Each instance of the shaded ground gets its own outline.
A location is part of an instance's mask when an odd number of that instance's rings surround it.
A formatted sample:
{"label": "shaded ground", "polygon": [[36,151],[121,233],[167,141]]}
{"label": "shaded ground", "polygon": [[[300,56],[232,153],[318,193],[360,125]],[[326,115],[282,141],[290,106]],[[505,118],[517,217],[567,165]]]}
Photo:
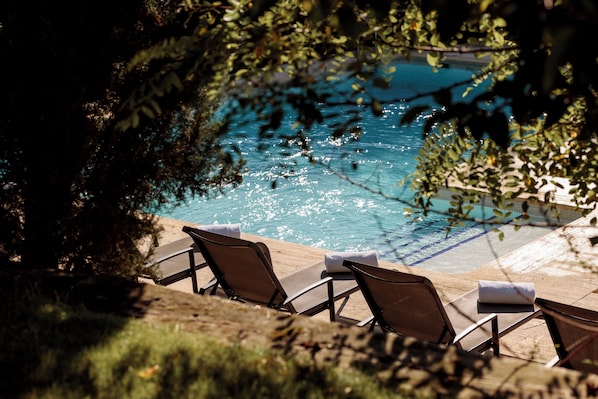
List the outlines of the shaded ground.
{"label": "shaded ground", "polygon": [[[284,352],[287,356],[309,356],[317,362],[347,367],[366,369],[377,374],[382,380],[408,391],[443,393],[460,397],[540,397],[547,398],[592,397],[598,384],[598,376],[587,377],[561,369],[544,369],[542,365],[506,358],[482,357],[457,351],[454,347],[442,348],[410,339],[368,333],[363,329],[324,322],[304,317],[296,317],[268,309],[251,307],[217,298],[193,295],[162,287],[105,277],[85,278],[62,274],[51,273],[37,276],[35,284],[40,289],[97,312],[107,312],[137,319],[154,325],[166,323],[176,329],[192,332],[200,332],[224,345],[258,346]],[[31,279],[31,275],[11,275],[17,285],[20,280]]]}

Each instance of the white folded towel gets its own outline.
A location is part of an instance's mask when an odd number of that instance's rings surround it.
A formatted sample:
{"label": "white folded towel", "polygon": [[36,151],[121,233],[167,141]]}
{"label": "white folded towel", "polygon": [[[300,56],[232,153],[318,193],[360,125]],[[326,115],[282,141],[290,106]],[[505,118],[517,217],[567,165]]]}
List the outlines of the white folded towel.
{"label": "white folded towel", "polygon": [[533,304],[535,299],[535,283],[496,281],[480,280],[478,284],[479,303],[511,304]]}
{"label": "white folded towel", "polygon": [[378,260],[377,251],[371,250],[373,251],[344,252],[325,253],[325,266],[328,273],[349,273],[350,271],[348,268],[343,266],[343,260],[350,260],[372,266],[378,266]]}
{"label": "white folded towel", "polygon": [[240,224],[213,224],[211,225],[202,225],[196,226],[197,229],[210,232],[227,236],[235,238],[240,238],[241,233],[240,228]]}

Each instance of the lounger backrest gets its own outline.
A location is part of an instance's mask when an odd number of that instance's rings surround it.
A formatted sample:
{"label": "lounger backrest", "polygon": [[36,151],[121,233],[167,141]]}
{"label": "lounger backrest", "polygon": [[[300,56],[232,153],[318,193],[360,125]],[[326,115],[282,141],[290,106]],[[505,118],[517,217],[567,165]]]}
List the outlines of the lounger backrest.
{"label": "lounger backrest", "polygon": [[598,312],[537,297],[536,304],[540,307],[553,341],[560,360],[559,365],[560,366],[584,372],[598,373]]}
{"label": "lounger backrest", "polygon": [[271,262],[268,255],[263,252],[261,247],[256,243],[249,241],[191,228],[186,226],[183,230],[191,236],[199,247],[208,264],[223,290],[231,297],[238,300],[250,302],[275,308],[279,308],[287,296],[278,279],[273,272]]}
{"label": "lounger backrest", "polygon": [[343,264],[351,269],[370,308],[377,322],[383,330],[392,332],[405,336],[410,336],[430,342],[448,344],[456,335],[436,291],[431,282],[426,277],[403,273],[398,271],[365,265],[347,260]]}

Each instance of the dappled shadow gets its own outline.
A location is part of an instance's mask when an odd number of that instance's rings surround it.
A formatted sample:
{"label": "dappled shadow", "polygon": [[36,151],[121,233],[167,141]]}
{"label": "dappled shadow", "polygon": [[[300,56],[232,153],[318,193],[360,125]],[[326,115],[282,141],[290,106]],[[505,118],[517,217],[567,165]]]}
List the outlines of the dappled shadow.
{"label": "dappled shadow", "polygon": [[115,314],[121,316],[134,316],[141,317],[148,305],[142,299],[145,286],[147,285],[121,278],[108,276],[92,276],[76,281],[67,297],[68,302],[73,305],[83,305],[89,310],[95,312]]}
{"label": "dappled shadow", "polygon": [[[36,386],[50,386],[54,373],[64,371],[61,366],[48,364],[47,352],[54,353],[50,358],[59,358],[66,365],[78,359],[85,350],[99,344],[122,329],[127,320],[119,317],[101,317],[97,312],[117,314],[130,307],[141,294],[143,287],[122,279],[108,278],[102,283],[100,278],[92,278],[59,272],[37,271],[24,272],[17,270],[0,270],[0,316],[3,322],[0,331],[0,341],[3,347],[0,365],[3,374],[0,380],[1,397],[19,397],[21,392],[29,392]],[[50,381],[31,380],[45,375]],[[88,331],[88,334],[73,334],[81,331]],[[79,312],[86,308],[93,312]],[[79,381],[86,386],[85,381]]]}
{"label": "dappled shadow", "polygon": [[[280,363],[275,359],[296,359],[304,366],[288,377],[288,383],[305,379],[317,381],[322,390],[331,385],[331,377],[323,366],[347,367],[371,376],[394,391],[409,394],[425,394],[430,397],[455,396],[506,398],[592,397],[597,394],[598,376],[583,375],[561,369],[546,369],[540,364],[522,360],[478,355],[461,351],[453,346],[440,346],[391,334],[369,333],[367,329],[327,322],[222,300],[178,292],[162,287],[100,277],[88,278],[64,277],[32,280],[23,276],[11,275],[0,279],[3,323],[1,338],[5,348],[1,365],[5,371],[0,389],[9,397],[19,396],[19,392],[30,392],[32,382],[26,378],[33,372],[28,366],[44,364],[41,355],[45,349],[63,352],[67,358],[58,370],[65,372],[68,367],[75,367],[70,372],[84,386],[94,389],[89,375],[74,372],[81,366],[80,353],[122,330],[127,318],[86,318],[85,329],[91,333],[70,339],[68,345],[46,341],[56,334],[68,335],[81,320],[73,314],[65,317],[64,310],[40,306],[35,314],[26,314],[21,311],[32,306],[20,306],[11,299],[11,293],[33,290],[64,302],[98,312],[136,317],[150,323],[176,323],[177,328],[217,340],[215,347],[231,347],[232,355],[223,356],[221,364],[243,362],[233,355],[245,347],[270,349],[259,364],[275,367]],[[139,342],[125,348],[113,374],[132,368],[138,375],[113,387],[114,392],[125,397],[134,384],[146,383],[158,388],[157,397],[184,397],[198,380],[225,381],[201,397],[230,397],[243,394],[243,384],[260,383],[272,393],[285,388],[284,382],[259,374],[250,368],[237,375],[222,375],[224,369],[214,365],[207,367],[191,353],[176,349],[156,360],[147,358],[148,349]],[[14,346],[14,334],[26,335],[26,341],[37,349]],[[47,335],[28,329],[30,320],[55,333]],[[34,381],[40,387],[52,381]],[[306,358],[313,362],[302,362]]]}
{"label": "dappled shadow", "polygon": [[346,366],[374,376],[389,387],[405,394],[424,394],[433,397],[454,397],[464,395],[477,398],[516,398],[593,397],[596,393],[598,376],[583,375],[563,369],[547,369],[535,362],[509,358],[494,358],[491,353],[482,355],[463,351],[452,345],[441,346],[391,334],[371,333],[364,329],[335,324],[328,332],[307,328],[303,319],[285,315],[272,320],[271,347],[287,356],[305,355],[322,365],[324,364]]}

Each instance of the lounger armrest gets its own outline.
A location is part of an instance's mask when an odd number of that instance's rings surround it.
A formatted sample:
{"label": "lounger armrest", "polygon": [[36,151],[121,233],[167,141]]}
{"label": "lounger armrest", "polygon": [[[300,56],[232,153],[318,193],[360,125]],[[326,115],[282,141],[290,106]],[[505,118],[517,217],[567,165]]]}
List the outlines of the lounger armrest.
{"label": "lounger armrest", "polygon": [[358,322],[357,325],[359,327],[364,327],[370,324],[369,330],[371,331],[374,329],[376,322],[375,317],[372,315]]}
{"label": "lounger armrest", "polygon": [[[150,278],[157,284],[168,285],[188,277],[191,277],[192,281],[192,290],[194,293],[198,293],[196,270],[201,269],[207,266],[207,263],[196,264],[194,254],[195,252],[193,247],[189,246],[147,263],[143,268],[150,268],[168,260],[188,253],[189,261],[189,265],[188,269],[177,271],[161,277],[162,278],[156,278],[156,276],[150,273],[142,274],[142,277]],[[210,288],[214,288],[215,291],[215,287],[211,286]]]}
{"label": "lounger armrest", "polygon": [[215,295],[218,287],[218,281],[214,276],[211,280],[199,289],[198,294],[203,295],[208,291],[210,291],[210,295]]}
{"label": "lounger armrest", "polygon": [[[179,250],[157,259],[153,260],[149,262],[144,265],[144,269],[149,269],[165,261],[178,256],[188,253],[194,249],[190,246],[190,247]],[[156,276],[149,272],[147,273],[143,273],[141,276],[145,278],[150,278],[157,284],[162,278],[156,280]]]}
{"label": "lounger armrest", "polygon": [[286,305],[299,297],[320,286],[328,283],[332,284],[333,279],[331,277],[327,277],[313,283],[298,291],[292,295],[290,296],[284,301],[283,305]]}
{"label": "lounger armrest", "polygon": [[485,324],[489,322],[493,325],[491,327],[492,332],[491,341],[491,346],[493,350],[495,356],[499,356],[499,346],[498,329],[498,325],[497,314],[492,313],[475,323],[470,325],[469,327],[464,330],[453,339],[452,343],[458,342],[471,333]]}
{"label": "lounger armrest", "polygon": [[144,268],[148,268],[172,258],[176,257],[194,250],[193,247],[189,246],[188,248],[182,249],[160,258],[147,263]]}
{"label": "lounger armrest", "polygon": [[554,357],[549,361],[545,364],[546,369],[547,368],[551,368],[556,366],[559,364],[560,360],[559,356],[558,355]]}
{"label": "lounger armrest", "polygon": [[330,316],[330,321],[335,321],[336,316],[335,311],[334,293],[333,286],[333,277],[325,277],[320,280],[313,283],[288,297],[286,301],[282,304],[284,305],[288,304],[299,297],[325,284],[327,285],[328,296],[328,300],[326,301]]}

